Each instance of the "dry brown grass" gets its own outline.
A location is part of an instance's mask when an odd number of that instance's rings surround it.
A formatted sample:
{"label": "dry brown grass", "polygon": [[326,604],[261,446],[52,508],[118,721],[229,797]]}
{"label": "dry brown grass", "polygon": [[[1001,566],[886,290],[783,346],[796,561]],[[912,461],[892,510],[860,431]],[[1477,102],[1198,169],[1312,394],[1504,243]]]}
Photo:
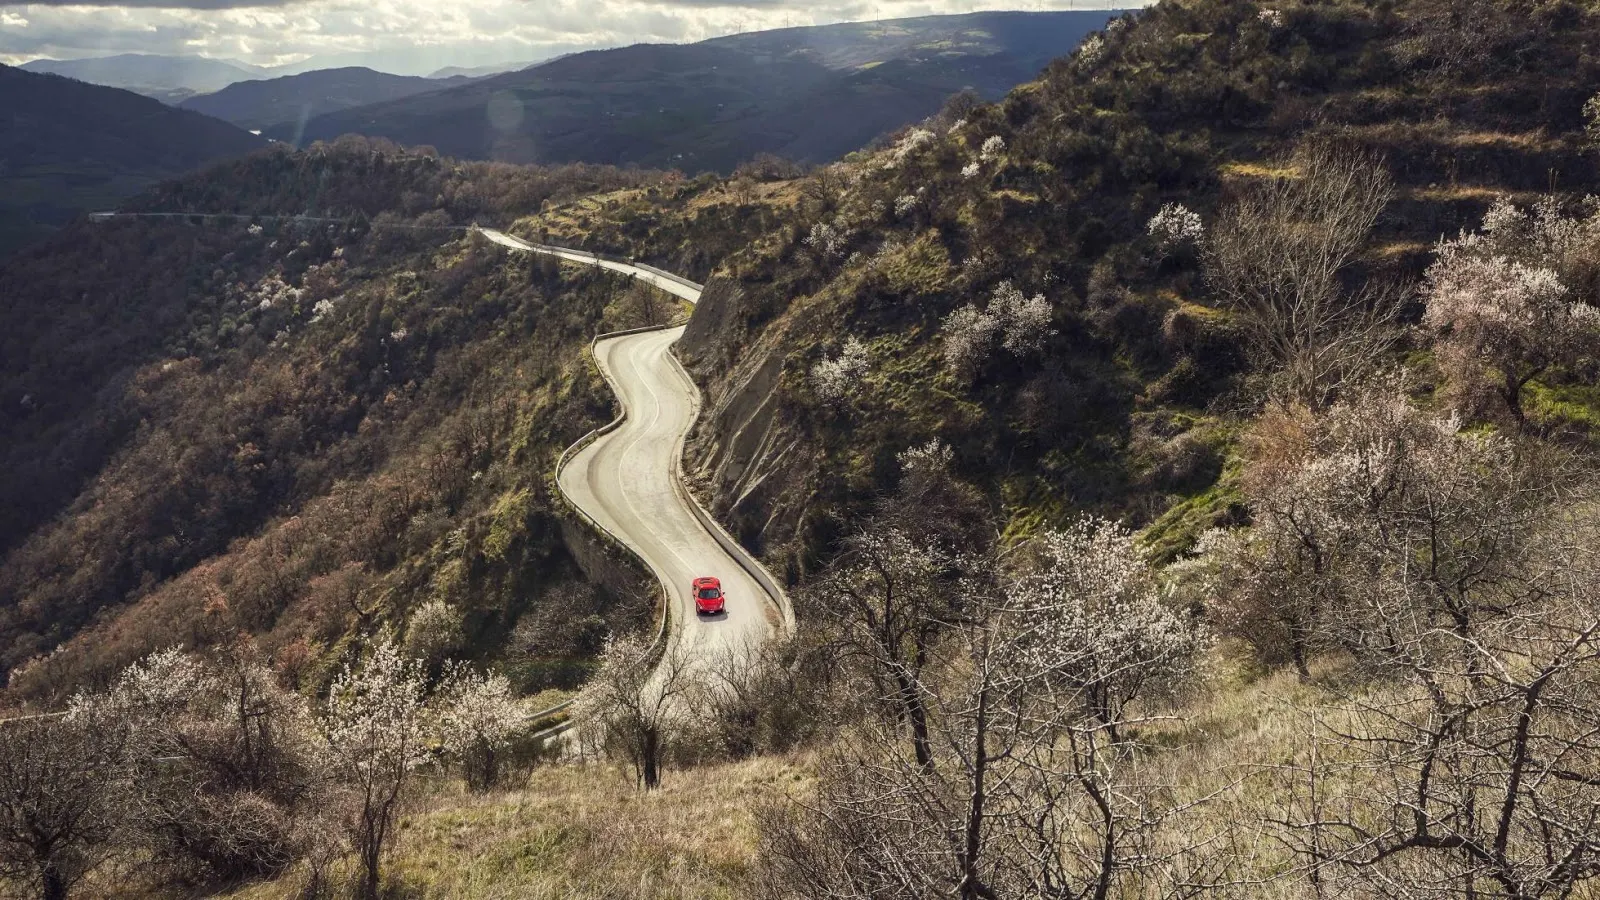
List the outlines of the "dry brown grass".
{"label": "dry brown grass", "polygon": [[803,182],[797,180],[752,183],[747,192],[742,193],[726,185],[703,193],[692,199],[687,206],[688,212],[697,212],[714,207],[736,205],[742,202],[750,202],[767,205],[779,209],[795,208],[801,203]]}
{"label": "dry brown grass", "polygon": [[1445,202],[1470,200],[1488,203],[1507,193],[1504,189],[1492,186],[1461,184],[1454,184],[1411,189],[1405,193],[1412,199],[1425,202]]}
{"label": "dry brown grass", "polygon": [[[439,784],[404,820],[389,870],[396,897],[543,900],[622,900],[626,898],[740,898],[749,896],[756,848],[755,807],[761,801],[806,788],[811,772],[804,758],[770,757],[667,774],[659,791],[639,791],[630,772],[608,765],[559,765],[537,768],[520,788],[482,796],[465,793],[454,781]],[[227,895],[238,900],[294,897],[302,878],[297,873],[273,883],[252,886]]]}
{"label": "dry brown grass", "polygon": [[1281,178],[1296,179],[1300,177],[1300,170],[1293,166],[1280,166],[1263,163],[1239,162],[1233,162],[1219,166],[1219,171],[1225,178]]}

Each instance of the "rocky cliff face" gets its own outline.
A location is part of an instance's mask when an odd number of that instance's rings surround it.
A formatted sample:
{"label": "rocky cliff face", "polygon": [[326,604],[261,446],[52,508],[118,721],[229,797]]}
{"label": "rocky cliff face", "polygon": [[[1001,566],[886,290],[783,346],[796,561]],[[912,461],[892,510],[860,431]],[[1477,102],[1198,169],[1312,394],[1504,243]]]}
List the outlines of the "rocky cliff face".
{"label": "rocky cliff face", "polygon": [[687,474],[694,488],[746,547],[759,555],[783,577],[792,582],[800,572],[794,541],[815,489],[809,474],[815,469],[814,453],[791,416],[786,416],[780,388],[790,347],[790,327],[782,323],[753,334],[745,326],[750,294],[735,281],[720,276],[710,281],[678,347],[679,356],[706,392],[705,405],[687,449]]}

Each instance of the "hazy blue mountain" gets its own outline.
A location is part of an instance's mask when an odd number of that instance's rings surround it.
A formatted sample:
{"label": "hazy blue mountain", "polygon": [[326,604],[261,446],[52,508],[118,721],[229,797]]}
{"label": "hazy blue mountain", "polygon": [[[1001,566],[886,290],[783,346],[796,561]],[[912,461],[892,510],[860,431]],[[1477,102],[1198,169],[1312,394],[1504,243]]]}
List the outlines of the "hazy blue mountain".
{"label": "hazy blue mountain", "polygon": [[466,67],[462,66],[447,66],[430,73],[426,77],[433,79],[447,79],[464,76],[471,78],[478,78],[520,70],[535,64],[535,61],[519,61]]}
{"label": "hazy blue mountain", "polygon": [[1039,70],[1050,60],[1072,50],[1087,32],[1100,28],[1121,11],[1070,11],[1049,13],[991,12],[779,29],[715,38],[702,43],[711,46],[724,46],[748,52],[807,59],[833,69],[854,68],[897,59],[925,59],[956,56],[977,57],[999,55]]}
{"label": "hazy blue mountain", "polygon": [[125,89],[171,103],[192,95],[216,91],[236,82],[267,76],[269,70],[235,60],[224,60],[199,57],[126,54],[99,58],[64,60],[35,60],[20,67],[30,72],[56,74],[95,84]]}
{"label": "hazy blue mountain", "polygon": [[265,146],[266,141],[228,123],[194,112],[176,109],[129,91],[94,85],[72,79],[0,65],[0,120],[14,126],[0,130],[0,254],[40,236],[88,210],[112,205],[154,184],[222,158],[240,155]]}
{"label": "hazy blue mountain", "polygon": [[247,129],[260,130],[282,124],[293,126],[319,115],[358,106],[406,97],[425,92],[443,90],[471,81],[470,77],[460,76],[439,79],[387,74],[360,66],[316,71],[275,78],[238,82],[213,93],[192,97],[182,102],[180,106],[225,120]]}

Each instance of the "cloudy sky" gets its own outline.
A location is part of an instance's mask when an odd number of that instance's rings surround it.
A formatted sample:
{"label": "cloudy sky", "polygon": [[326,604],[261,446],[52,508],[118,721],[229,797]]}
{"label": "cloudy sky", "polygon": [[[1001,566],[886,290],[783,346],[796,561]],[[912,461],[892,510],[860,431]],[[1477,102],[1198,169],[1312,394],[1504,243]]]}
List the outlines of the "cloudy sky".
{"label": "cloudy sky", "polygon": [[1110,0],[587,0],[179,0],[125,0],[115,5],[78,2],[10,3],[0,0],[0,62],[16,64],[40,57],[69,58],[127,53],[150,53],[232,58],[258,65],[291,64],[314,56],[320,64],[375,64],[392,71],[425,72],[447,65],[477,65],[544,58],[569,51],[644,42],[685,42],[739,32],[791,26],[995,9],[1096,9],[1135,4]]}

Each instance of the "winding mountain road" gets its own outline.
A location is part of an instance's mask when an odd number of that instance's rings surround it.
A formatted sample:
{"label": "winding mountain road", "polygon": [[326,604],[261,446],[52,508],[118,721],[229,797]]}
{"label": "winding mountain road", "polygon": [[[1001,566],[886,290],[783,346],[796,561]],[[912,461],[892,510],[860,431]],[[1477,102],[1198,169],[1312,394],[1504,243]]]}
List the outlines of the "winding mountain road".
{"label": "winding mountain road", "polygon": [[[682,326],[605,336],[594,343],[594,358],[622,404],[622,423],[569,456],[556,475],[561,492],[592,521],[632,549],[648,565],[671,599],[671,638],[694,659],[711,659],[725,653],[744,654],[792,625],[792,616],[775,581],[698,506],[683,485],[680,466],[685,441],[699,411],[699,391],[670,350],[684,331]],[[479,229],[489,240],[514,250],[552,255],[629,274],[693,303],[699,300],[700,287],[668,274],[575,251],[530,244],[490,229]],[[727,598],[725,615],[703,618],[696,614],[689,583],[697,576],[720,577]]]}
{"label": "winding mountain road", "polygon": [[634,264],[611,260],[587,252],[530,243],[495,230],[480,227],[475,229],[492,242],[514,250],[553,256],[572,262],[597,266],[604,269],[630,275],[653,285],[691,303],[698,303],[702,288],[686,280]]}

